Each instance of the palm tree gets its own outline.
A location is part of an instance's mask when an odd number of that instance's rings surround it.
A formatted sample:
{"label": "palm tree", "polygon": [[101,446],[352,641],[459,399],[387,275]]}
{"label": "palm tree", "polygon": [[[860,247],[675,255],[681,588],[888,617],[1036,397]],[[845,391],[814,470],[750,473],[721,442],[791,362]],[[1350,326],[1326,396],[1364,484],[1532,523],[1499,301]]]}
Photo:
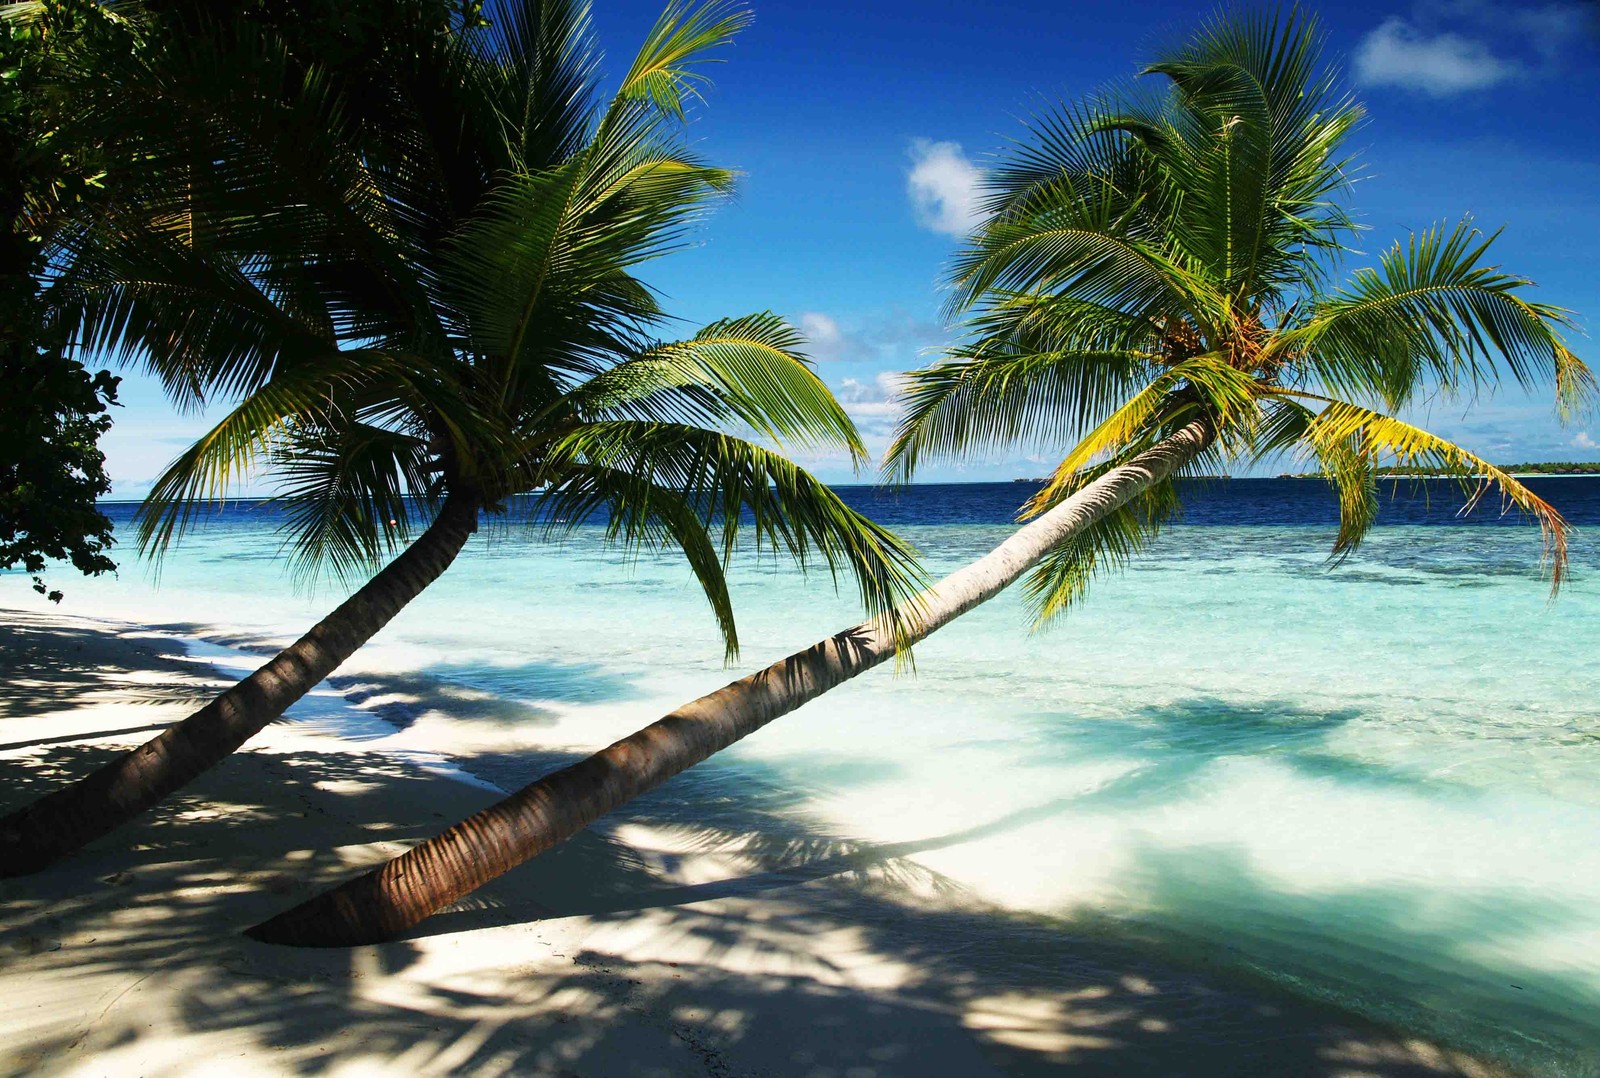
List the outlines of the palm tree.
{"label": "palm tree", "polygon": [[600,515],[618,543],[680,549],[703,588],[732,657],[738,645],[724,567],[747,526],[764,545],[855,575],[868,608],[884,612],[918,579],[910,548],[849,509],[825,486],[764,444],[834,447],[865,460],[861,438],[803,356],[798,334],[770,313],[720,321],[678,342],[654,337],[665,316],[634,268],[674,247],[696,212],[729,187],[731,177],[684,152],[681,120],[705,55],[745,25],[748,13],[721,2],[668,8],[603,108],[586,4],[565,0],[512,0],[489,11],[489,23],[384,27],[390,43],[352,72],[295,54],[284,35],[249,22],[154,34],[141,49],[91,58],[78,123],[107,141],[107,158],[134,163],[148,177],[117,210],[84,223],[60,250],[51,300],[77,324],[83,345],[143,359],[181,402],[235,396],[240,402],[162,475],[141,510],[141,542],[158,555],[242,473],[276,475],[297,570],[350,576],[372,570],[421,522],[421,534],[330,615],[249,677],[144,746],[0,821],[0,874],[29,873],[128,820],[231,753],[337,667],[448,567],[488,512],[563,530]]}
{"label": "palm tree", "polygon": [[1504,371],[1524,386],[1552,379],[1563,410],[1587,403],[1593,379],[1560,338],[1566,312],[1520,297],[1527,282],[1486,265],[1488,243],[1466,225],[1426,232],[1390,250],[1336,291],[1328,280],[1356,230],[1342,201],[1352,170],[1339,148],[1362,114],[1319,61],[1321,35],[1300,16],[1216,20],[1173,55],[1144,69],[1165,80],[1160,92],[1114,91],[1041,117],[1012,156],[989,174],[988,217],[955,263],[953,310],[969,333],[945,361],[910,376],[906,412],[888,458],[888,475],[907,480],[924,457],[1023,443],[1073,446],[1021,515],[1031,520],[993,551],[905,604],[899,634],[886,618],[872,619],[689,704],[590,758],[544,778],[380,867],[250,930],[261,940],[334,946],[388,939],[631,798],[893,655],[1024,577],[1041,622],[1081,598],[1092,575],[1141,551],[1180,506],[1175,478],[1227,459],[1251,462],[1297,448],[1312,455],[1338,494],[1342,519],[1333,554],[1348,557],[1375,520],[1377,467],[1391,456],[1461,478],[1475,502],[1491,487],[1543,526],[1554,585],[1564,573],[1568,525],[1554,509],[1502,471],[1460,447],[1389,415],[1427,394],[1470,394],[1493,386]]}

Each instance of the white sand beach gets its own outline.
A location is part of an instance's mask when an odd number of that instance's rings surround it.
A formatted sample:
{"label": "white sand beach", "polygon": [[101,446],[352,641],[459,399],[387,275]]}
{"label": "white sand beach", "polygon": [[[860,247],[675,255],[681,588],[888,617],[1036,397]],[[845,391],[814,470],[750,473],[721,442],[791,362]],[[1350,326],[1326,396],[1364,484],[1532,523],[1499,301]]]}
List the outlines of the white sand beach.
{"label": "white sand beach", "polygon": [[[621,817],[510,874],[402,942],[347,951],[286,950],[249,941],[239,930],[488,802],[493,791],[452,777],[440,754],[449,724],[424,720],[402,732],[359,740],[334,736],[315,723],[282,721],[148,818],[45,873],[0,885],[4,930],[0,951],[0,1070],[41,1075],[316,1074],[789,1075],[1173,1074],[1501,1074],[1463,1055],[1201,970],[1165,968],[1142,955],[987,908],[890,849],[838,848],[795,864],[752,837],[739,847]],[[20,804],[179,717],[221,682],[220,673],[170,634],[45,610],[0,610],[0,774],[5,808]]]}

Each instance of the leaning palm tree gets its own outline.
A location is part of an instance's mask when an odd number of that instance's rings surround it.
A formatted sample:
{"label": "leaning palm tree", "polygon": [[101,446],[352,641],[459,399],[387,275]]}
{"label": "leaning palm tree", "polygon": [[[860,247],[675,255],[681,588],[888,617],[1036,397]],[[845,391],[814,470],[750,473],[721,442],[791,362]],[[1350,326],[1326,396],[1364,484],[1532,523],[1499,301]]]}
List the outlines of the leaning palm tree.
{"label": "leaning palm tree", "polygon": [[[1489,242],[1466,225],[1421,233],[1334,289],[1329,280],[1355,231],[1343,200],[1352,169],[1339,148],[1362,114],[1319,61],[1320,34],[1309,19],[1219,19],[1145,73],[1163,77],[1159,92],[1114,91],[1043,116],[1017,150],[989,175],[988,218],[955,262],[953,311],[969,332],[944,362],[910,376],[904,419],[888,456],[888,475],[907,480],[924,458],[1025,443],[1073,446],[1021,514],[1028,522],[992,552],[941,581],[903,609],[907,639],[920,639],[1024,577],[1039,620],[1053,618],[1082,597],[1092,575],[1131,558],[1181,506],[1175,479],[1225,458],[1249,463],[1297,449],[1313,457],[1337,493],[1342,517],[1333,554],[1348,557],[1374,522],[1377,468],[1387,459],[1423,463],[1466,484],[1474,504],[1491,488],[1543,526],[1552,581],[1562,580],[1569,527],[1556,510],[1492,464],[1391,414],[1429,394],[1475,394],[1506,374],[1525,386],[1552,382],[1563,411],[1585,405],[1594,387],[1588,371],[1561,340],[1566,312],[1522,298],[1527,282],[1486,265]],[[495,876],[570,836],[602,814],[895,654],[904,639],[881,617],[847,630],[689,704],[588,759],[543,778],[386,864],[251,930],[256,938],[314,946],[389,939]]]}
{"label": "leaning palm tree", "polygon": [[604,107],[596,106],[596,67],[586,5],[566,0],[526,0],[490,7],[488,29],[455,23],[447,33],[385,29],[401,40],[354,74],[306,61],[275,32],[249,23],[169,34],[84,72],[82,124],[108,140],[107,158],[134,162],[149,176],[119,208],[85,223],[61,250],[51,298],[85,344],[145,360],[182,402],[233,394],[238,405],[168,468],[141,509],[141,541],[159,554],[242,473],[275,475],[297,569],[349,576],[375,568],[420,523],[422,533],[326,619],[246,679],[144,746],[0,821],[0,875],[33,871],[133,817],[228,755],[342,663],[450,565],[488,512],[564,529],[598,517],[617,542],[679,549],[703,587],[731,656],[738,646],[724,567],[749,528],[757,543],[855,575],[867,607],[882,613],[916,584],[912,552],[764,443],[827,447],[864,460],[860,436],[804,358],[798,334],[770,313],[720,321],[680,341],[655,338],[664,314],[634,268],[672,248],[695,212],[729,186],[729,173],[701,164],[682,149],[683,106],[700,78],[695,65],[746,23],[747,13],[719,2],[668,8]]}

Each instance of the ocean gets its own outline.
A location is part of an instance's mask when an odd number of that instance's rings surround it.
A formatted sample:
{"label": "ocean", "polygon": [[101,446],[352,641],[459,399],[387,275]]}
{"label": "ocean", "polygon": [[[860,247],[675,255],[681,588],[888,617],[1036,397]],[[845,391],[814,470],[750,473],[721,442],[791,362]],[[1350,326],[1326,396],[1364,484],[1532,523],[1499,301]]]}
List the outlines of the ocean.
{"label": "ocean", "polygon": [[[909,843],[916,864],[1001,907],[1312,996],[1541,1074],[1600,1075],[1600,546],[1582,529],[1572,549],[1572,580],[1551,602],[1537,528],[1487,503],[1467,519],[1450,484],[1408,481],[1387,485],[1381,523],[1358,553],[1336,568],[1327,559],[1337,513],[1328,487],[1316,480],[1227,479],[1188,485],[1186,515],[1127,571],[1097,580],[1087,601],[1051,628],[1033,633],[1020,595],[1005,594],[917,647],[914,672],[881,668],[807,706],[625,810],[729,840],[756,826],[791,851]],[[590,525],[553,544],[531,527],[488,526],[454,567],[369,646],[335,692],[381,724],[405,726],[427,710],[426,693],[375,693],[370,679],[385,670],[486,702],[463,720],[495,724],[514,748],[462,756],[462,768],[507,790],[645,724],[679,704],[860,619],[850,584],[749,553],[736,562],[732,588],[744,651],[727,667],[708,607],[679,560],[618,552]],[[111,615],[223,641],[293,636],[337,600],[338,588],[299,594],[284,571],[271,508],[240,502],[168,556],[158,584],[127,548],[117,579],[65,579],[65,612]],[[1005,538],[1028,485],[920,485],[894,493],[842,487],[846,499],[915,543],[935,576],[956,568]],[[1581,529],[1600,526],[1600,476],[1529,480]],[[133,507],[108,507],[125,535]],[[16,578],[0,580],[0,595],[26,590]]]}

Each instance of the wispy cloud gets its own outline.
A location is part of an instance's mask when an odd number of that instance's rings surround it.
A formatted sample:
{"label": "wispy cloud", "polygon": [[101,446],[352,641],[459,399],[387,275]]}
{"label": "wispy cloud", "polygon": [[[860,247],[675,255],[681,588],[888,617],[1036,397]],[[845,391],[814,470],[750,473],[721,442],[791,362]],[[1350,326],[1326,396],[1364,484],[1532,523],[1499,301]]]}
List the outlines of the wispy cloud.
{"label": "wispy cloud", "polygon": [[905,375],[895,371],[880,371],[869,380],[844,378],[834,392],[846,411],[872,443],[885,439],[892,434],[904,408],[900,395]]}
{"label": "wispy cloud", "polygon": [[1586,450],[1593,450],[1600,449],[1600,442],[1598,442],[1586,431],[1581,431],[1571,440],[1571,445],[1575,448]]}
{"label": "wispy cloud", "polygon": [[1486,44],[1451,33],[1429,36],[1419,31],[1404,19],[1396,17],[1387,20],[1364,38],[1353,59],[1357,81],[1368,86],[1391,85],[1424,92],[1434,96],[1446,96],[1489,87],[1506,80],[1518,72],[1519,65],[1495,56]]}
{"label": "wispy cloud", "polygon": [[907,176],[907,188],[917,221],[923,228],[953,236],[965,236],[982,219],[978,208],[981,171],[965,156],[959,143],[918,138],[913,141],[911,147],[912,166]]}
{"label": "wispy cloud", "polygon": [[908,368],[926,363],[928,353],[947,342],[947,335],[938,324],[914,318],[900,312],[884,312],[843,326],[835,317],[822,312],[805,311],[792,318],[794,323],[806,339],[805,352],[818,362],[859,363],[889,363]]}
{"label": "wispy cloud", "polygon": [[837,361],[847,358],[854,344],[844,333],[835,319],[821,312],[803,312],[796,319],[797,327],[806,340],[806,352],[812,359],[824,362]]}
{"label": "wispy cloud", "polygon": [[1442,98],[1492,87],[1512,80],[1544,73],[1558,66],[1562,53],[1573,41],[1593,29],[1591,14],[1583,5],[1564,2],[1542,5],[1502,5],[1483,0],[1421,0],[1408,17],[1389,16],[1362,39],[1353,57],[1356,81],[1365,86],[1393,86]]}

